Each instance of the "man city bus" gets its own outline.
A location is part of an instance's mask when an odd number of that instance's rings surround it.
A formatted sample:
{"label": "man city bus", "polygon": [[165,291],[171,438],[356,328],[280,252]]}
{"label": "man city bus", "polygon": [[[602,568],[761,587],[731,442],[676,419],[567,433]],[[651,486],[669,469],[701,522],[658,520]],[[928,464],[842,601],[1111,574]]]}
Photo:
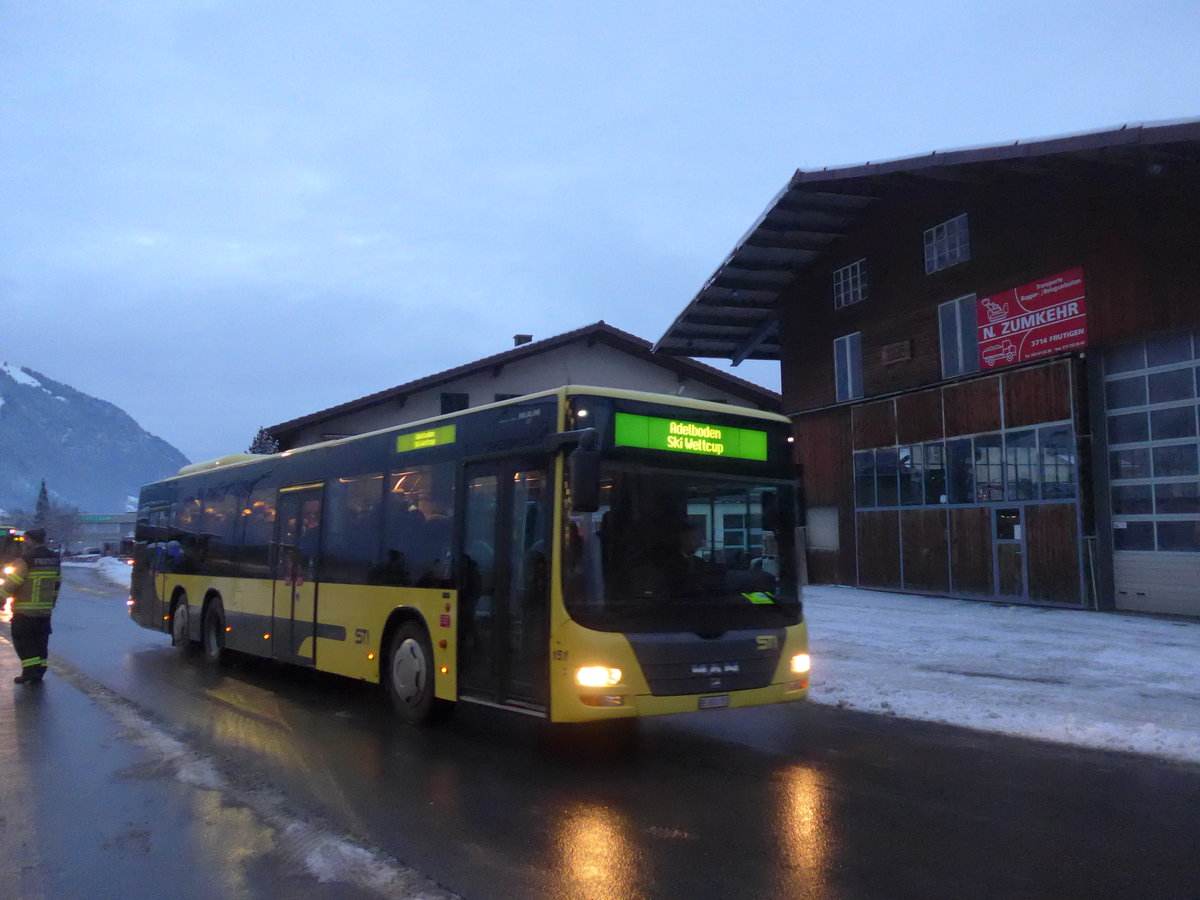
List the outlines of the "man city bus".
{"label": "man city bus", "polygon": [[139,625],[168,633],[180,647],[197,643],[214,663],[231,650],[383,685],[402,720],[422,723],[456,702],[483,704],[568,723],[794,701],[807,695],[809,660],[797,575],[797,500],[789,421],[780,415],[708,402],[604,388],[570,386],[366,434],[262,456],[241,455],[195,465],[141,490],[130,614]]}

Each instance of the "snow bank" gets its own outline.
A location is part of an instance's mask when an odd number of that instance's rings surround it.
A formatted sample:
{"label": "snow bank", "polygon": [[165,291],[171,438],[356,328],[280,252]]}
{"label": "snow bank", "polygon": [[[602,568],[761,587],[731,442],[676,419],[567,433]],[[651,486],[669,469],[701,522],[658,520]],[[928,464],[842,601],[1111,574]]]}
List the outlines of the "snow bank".
{"label": "snow bank", "polygon": [[104,579],[127,590],[130,586],[131,573],[132,567],[127,563],[111,557],[102,557],[96,560],[87,561],[65,560],[62,565],[69,567],[94,569]]}

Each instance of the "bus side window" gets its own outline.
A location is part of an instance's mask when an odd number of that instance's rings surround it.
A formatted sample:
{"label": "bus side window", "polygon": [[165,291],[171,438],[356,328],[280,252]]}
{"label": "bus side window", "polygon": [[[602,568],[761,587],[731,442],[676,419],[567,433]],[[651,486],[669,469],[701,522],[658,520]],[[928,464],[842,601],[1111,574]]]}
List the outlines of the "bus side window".
{"label": "bus side window", "polygon": [[270,545],[273,538],[276,515],[276,488],[256,488],[250,494],[246,505],[241,512],[244,522],[244,534],[240,565],[243,572],[247,577],[264,578],[271,577],[270,554]]}
{"label": "bus side window", "polygon": [[[369,581],[375,573],[379,552],[383,511],[383,489],[385,480],[381,472],[332,479],[327,482],[322,537],[321,580],[350,583]],[[307,558],[315,555],[317,530],[306,526],[299,533],[299,548]]]}
{"label": "bus side window", "polygon": [[393,471],[388,477],[381,558],[371,574],[371,583],[401,586],[436,587],[452,587],[451,556],[454,464],[440,463]]}

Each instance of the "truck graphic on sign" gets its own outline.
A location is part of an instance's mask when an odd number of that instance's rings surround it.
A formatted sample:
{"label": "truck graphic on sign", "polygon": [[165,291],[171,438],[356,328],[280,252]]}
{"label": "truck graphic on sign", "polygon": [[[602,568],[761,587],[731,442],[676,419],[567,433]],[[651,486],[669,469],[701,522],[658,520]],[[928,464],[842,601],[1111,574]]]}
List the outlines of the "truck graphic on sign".
{"label": "truck graphic on sign", "polygon": [[1006,339],[1000,343],[989,346],[982,349],[983,359],[986,367],[992,367],[1002,360],[1007,363],[1011,363],[1017,356],[1017,346],[1011,341]]}

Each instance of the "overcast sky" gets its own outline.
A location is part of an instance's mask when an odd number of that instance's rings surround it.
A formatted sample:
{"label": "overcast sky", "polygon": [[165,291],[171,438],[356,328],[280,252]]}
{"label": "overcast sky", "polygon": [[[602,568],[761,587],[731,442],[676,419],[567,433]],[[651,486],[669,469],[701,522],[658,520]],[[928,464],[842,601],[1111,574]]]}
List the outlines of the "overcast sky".
{"label": "overcast sky", "polygon": [[[794,171],[1200,114],[1200,10],[1195,2],[873,2],[452,2],[253,0],[0,0],[0,356],[118,405],[194,460],[244,450],[257,429],[507,349],[518,331],[545,338],[601,319],[653,341],[661,335]],[[734,373],[778,388],[775,364],[746,363]]]}

